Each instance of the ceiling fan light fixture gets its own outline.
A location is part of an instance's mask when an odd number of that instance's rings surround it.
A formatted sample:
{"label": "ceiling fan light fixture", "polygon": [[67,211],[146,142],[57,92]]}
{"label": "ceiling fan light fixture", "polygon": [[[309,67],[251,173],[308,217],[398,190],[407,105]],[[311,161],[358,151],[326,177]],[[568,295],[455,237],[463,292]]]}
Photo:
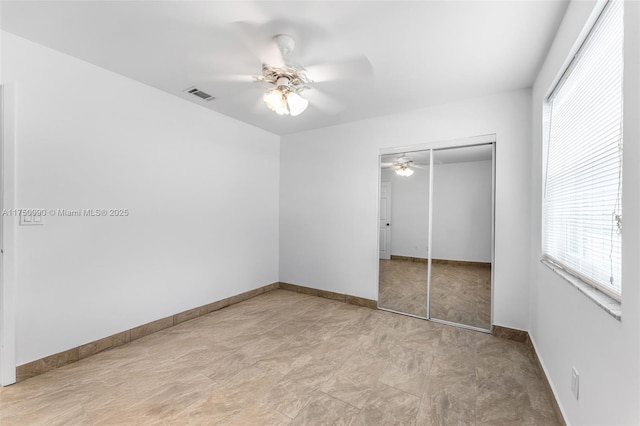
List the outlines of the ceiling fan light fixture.
{"label": "ceiling fan light fixture", "polygon": [[300,114],[305,111],[309,103],[309,102],[298,94],[294,92],[289,92],[286,97],[289,111],[292,116],[296,116]]}
{"label": "ceiling fan light fixture", "polygon": [[402,166],[396,170],[396,174],[400,176],[407,177],[411,176],[414,172],[413,170],[406,166]]}
{"label": "ceiling fan light fixture", "polygon": [[263,99],[268,108],[280,115],[285,115],[289,113],[287,105],[287,99],[284,92],[280,88],[276,88],[268,91],[264,94]]}
{"label": "ceiling fan light fixture", "polygon": [[294,91],[290,90],[288,86],[281,85],[273,89],[268,90],[263,96],[263,99],[268,108],[280,115],[288,115],[297,116],[306,110],[309,102]]}

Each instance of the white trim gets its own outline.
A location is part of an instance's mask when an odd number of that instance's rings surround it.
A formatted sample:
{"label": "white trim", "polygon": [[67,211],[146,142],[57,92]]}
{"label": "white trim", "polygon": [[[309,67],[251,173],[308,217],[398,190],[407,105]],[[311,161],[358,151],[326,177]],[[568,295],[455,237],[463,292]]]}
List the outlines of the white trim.
{"label": "white trim", "polygon": [[598,18],[601,14],[609,0],[597,0],[596,4],[593,9],[583,28],[562,65],[559,69],[559,71],[552,81],[543,98],[545,103],[547,103],[554,92],[569,69],[572,63],[578,54],[583,44],[584,44],[592,30]]}
{"label": "white trim", "polygon": [[378,310],[389,312],[402,315],[424,320],[430,320],[426,317],[417,315],[399,311],[387,308],[385,308],[378,306]]}
{"label": "white trim", "polygon": [[[15,318],[15,236],[16,218],[11,215],[1,216],[2,253],[0,258],[0,385],[6,386],[16,382]],[[0,116],[2,120],[2,127],[0,131],[0,148],[2,156],[2,175],[0,185],[1,197],[0,201],[1,209],[15,209],[15,85],[0,85]]]}
{"label": "white trim", "polygon": [[422,151],[431,149],[452,148],[492,143],[496,143],[496,134],[487,134],[478,136],[463,138],[448,140],[435,141],[406,146],[396,147],[380,148],[379,152],[379,156],[389,154],[396,154],[415,151]]}
{"label": "white trim", "polygon": [[495,240],[496,228],[495,224],[496,200],[496,168],[497,160],[496,153],[497,141],[492,142],[492,195],[491,232],[491,294],[490,317],[490,323],[489,330],[493,332],[494,316],[494,300],[495,295],[494,293],[495,285],[494,287],[495,277]]}
{"label": "white trim", "polygon": [[427,305],[426,314],[427,318],[431,318],[430,312],[431,292],[432,262],[432,247],[433,213],[433,193],[434,171],[434,150],[430,148],[429,155],[429,184],[428,217],[428,239],[427,246],[428,244],[427,263],[427,296],[426,301]]}
{"label": "white trim", "polygon": [[376,243],[376,275],[377,279],[376,292],[376,303],[377,309],[381,309],[380,304],[379,298],[380,276],[380,261],[379,257],[380,247],[380,237],[379,233],[380,229],[379,222],[380,224],[380,205],[381,183],[382,175],[381,168],[381,164],[382,160],[380,155],[378,155],[377,176],[377,203],[376,226],[376,236],[377,234]]}
{"label": "white trim", "polygon": [[622,310],[621,301],[619,301],[607,294],[602,292],[600,288],[590,284],[579,277],[573,274],[560,265],[556,264],[550,260],[546,259],[541,259],[540,262],[573,286],[618,321],[622,321]]}

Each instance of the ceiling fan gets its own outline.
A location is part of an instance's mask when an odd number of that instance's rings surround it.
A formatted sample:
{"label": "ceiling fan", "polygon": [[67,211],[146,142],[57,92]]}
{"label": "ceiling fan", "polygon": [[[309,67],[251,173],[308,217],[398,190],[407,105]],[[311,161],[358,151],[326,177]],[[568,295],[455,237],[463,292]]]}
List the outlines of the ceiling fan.
{"label": "ceiling fan", "polygon": [[[246,23],[235,23],[240,26],[245,43],[260,60],[262,64],[261,74],[251,76],[250,81],[262,83],[265,91],[261,99],[267,107],[278,114],[296,116],[305,111],[310,102],[320,109],[330,113],[337,113],[341,108],[341,103],[333,99],[318,89],[317,84],[343,79],[356,78],[360,79],[365,76],[372,74],[372,65],[365,56],[352,57],[346,60],[329,63],[311,65],[306,67],[295,61],[292,56],[296,46],[295,38],[288,34],[276,34],[267,41],[259,27]],[[248,81],[246,79],[236,77],[232,80]]]}
{"label": "ceiling fan", "polygon": [[276,87],[271,88],[263,95],[263,99],[268,108],[280,115],[289,115],[296,116],[300,114],[307,108],[309,101],[300,95],[304,90],[309,89],[312,81],[307,75],[305,69],[301,66],[297,66],[290,62],[288,64],[286,59],[295,48],[295,41],[292,36],[285,34],[280,34],[273,37],[282,57],[282,61],[277,60],[276,65],[262,63],[262,76],[257,76],[257,80],[266,82]]}
{"label": "ceiling fan", "polygon": [[394,168],[398,175],[406,177],[411,176],[414,172],[412,168],[421,168],[425,166],[421,164],[415,163],[412,158],[409,157],[404,154],[397,158],[392,162],[381,162],[381,168]]}

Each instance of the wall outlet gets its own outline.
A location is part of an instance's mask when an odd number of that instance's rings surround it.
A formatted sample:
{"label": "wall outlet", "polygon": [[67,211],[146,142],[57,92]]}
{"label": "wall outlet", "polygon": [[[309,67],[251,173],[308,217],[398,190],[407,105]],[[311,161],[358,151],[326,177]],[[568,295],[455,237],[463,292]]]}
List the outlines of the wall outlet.
{"label": "wall outlet", "polygon": [[574,366],[573,368],[572,366],[571,385],[571,390],[577,401],[579,398],[579,374]]}

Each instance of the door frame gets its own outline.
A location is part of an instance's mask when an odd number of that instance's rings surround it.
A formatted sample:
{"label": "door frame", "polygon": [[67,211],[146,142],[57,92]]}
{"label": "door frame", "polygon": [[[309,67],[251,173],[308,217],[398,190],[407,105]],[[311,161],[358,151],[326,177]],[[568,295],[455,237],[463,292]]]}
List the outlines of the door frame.
{"label": "door frame", "polygon": [[[6,386],[16,382],[15,309],[15,234],[17,223],[15,215],[0,215],[0,386]],[[15,84],[0,84],[0,213],[5,210],[15,210],[15,114]]]}
{"label": "door frame", "polygon": [[[429,220],[428,279],[428,288],[425,300],[427,304],[427,317],[423,317],[387,309],[379,307],[379,282],[377,289],[377,305],[378,309],[437,322],[491,334],[493,330],[494,310],[495,245],[495,207],[496,199],[495,195],[496,175],[496,155],[497,137],[495,133],[487,134],[462,138],[421,143],[412,145],[380,148],[378,155],[378,206],[380,197],[381,185],[381,164],[383,155],[394,154],[402,154],[407,152],[431,150],[430,157],[430,169]],[[485,144],[492,144],[492,184],[491,243],[491,302],[490,325],[489,329],[485,329],[431,318],[430,313],[430,304],[431,254],[431,228],[433,181],[433,150],[448,148],[457,148]],[[376,226],[376,232],[379,234],[380,212],[378,207]],[[376,262],[378,280],[380,275],[379,258]],[[379,253],[379,235],[377,241],[378,248],[377,253]]]}

